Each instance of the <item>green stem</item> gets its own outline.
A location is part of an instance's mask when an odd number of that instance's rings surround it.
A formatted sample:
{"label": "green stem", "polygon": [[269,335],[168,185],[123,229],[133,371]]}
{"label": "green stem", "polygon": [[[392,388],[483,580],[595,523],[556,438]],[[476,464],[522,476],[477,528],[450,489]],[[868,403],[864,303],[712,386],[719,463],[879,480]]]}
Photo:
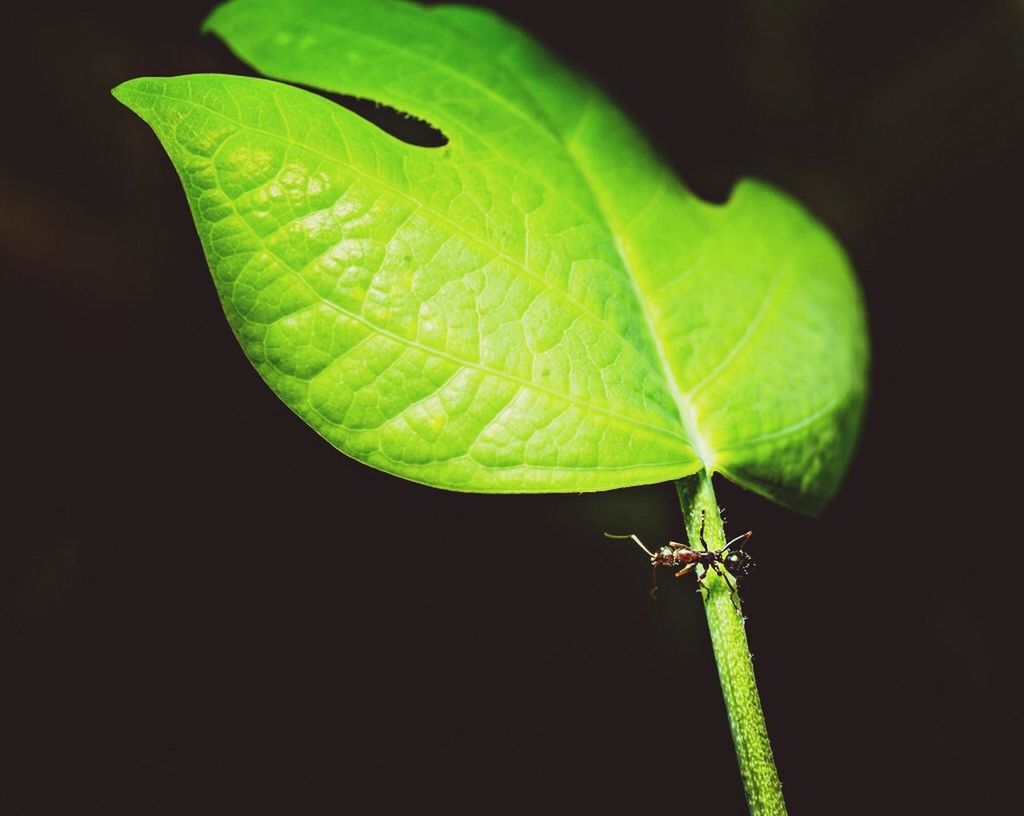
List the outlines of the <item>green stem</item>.
{"label": "green stem", "polygon": [[[710,571],[702,577],[707,588],[705,607],[712,643],[738,761],[750,811],[753,816],[785,816],[786,809],[765,724],[745,633],[743,616],[734,604],[730,589],[720,577]],[[710,474],[704,471],[676,483],[689,541],[692,548],[701,548],[700,535],[702,516],[704,520],[704,539],[709,549],[720,549],[725,543],[724,527],[712,487]]]}

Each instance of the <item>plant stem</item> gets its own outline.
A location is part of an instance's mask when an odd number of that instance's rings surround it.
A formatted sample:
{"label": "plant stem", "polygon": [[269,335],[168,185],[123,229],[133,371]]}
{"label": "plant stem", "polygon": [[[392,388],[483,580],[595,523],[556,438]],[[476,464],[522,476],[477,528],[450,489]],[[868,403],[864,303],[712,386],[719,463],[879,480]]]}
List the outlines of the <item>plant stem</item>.
{"label": "plant stem", "polygon": [[[724,580],[709,570],[703,577],[706,588],[705,609],[734,744],[750,812],[754,816],[785,816],[786,809],[765,724],[744,627],[744,618],[733,602],[731,591]],[[726,542],[720,511],[712,487],[710,474],[704,471],[676,482],[690,546],[695,549],[702,548],[700,533],[702,516],[704,520],[704,539],[709,549],[720,549]]]}

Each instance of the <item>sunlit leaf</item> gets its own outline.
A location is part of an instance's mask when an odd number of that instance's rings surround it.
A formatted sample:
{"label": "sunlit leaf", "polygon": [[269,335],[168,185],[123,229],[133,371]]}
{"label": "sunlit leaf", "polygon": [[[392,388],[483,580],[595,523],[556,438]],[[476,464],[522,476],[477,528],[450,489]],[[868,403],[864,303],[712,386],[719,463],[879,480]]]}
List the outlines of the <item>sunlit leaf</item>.
{"label": "sunlit leaf", "polygon": [[[867,346],[860,296],[844,254],[829,232],[790,199],[762,183],[741,182],[725,205],[703,203],[681,186],[619,110],[588,82],[561,66],[528,36],[486,11],[369,0],[332,3],[237,0],[216,9],[206,26],[270,80],[217,75],[137,79],[117,87],[115,95],[153,126],[181,177],[225,312],[248,357],[274,391],[334,446],[369,465],[437,487],[480,492],[586,491],[671,480],[707,467],[791,507],[814,512],[834,493],[853,449],[864,401]],[[328,99],[284,82],[372,99],[428,122],[448,138],[443,148],[408,145]]]}

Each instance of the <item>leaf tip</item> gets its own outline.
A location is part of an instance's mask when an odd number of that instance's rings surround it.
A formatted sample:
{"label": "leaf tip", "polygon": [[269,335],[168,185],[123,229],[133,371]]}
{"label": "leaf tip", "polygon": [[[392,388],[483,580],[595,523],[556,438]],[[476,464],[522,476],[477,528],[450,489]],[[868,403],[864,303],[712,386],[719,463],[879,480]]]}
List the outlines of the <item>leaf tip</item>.
{"label": "leaf tip", "polygon": [[200,33],[205,34],[212,34],[223,37],[225,26],[230,26],[231,22],[241,14],[245,15],[245,9],[237,9],[238,3],[234,0],[227,0],[216,4],[203,19],[200,25]]}
{"label": "leaf tip", "polygon": [[221,3],[214,7],[203,19],[200,25],[200,32],[203,34],[216,33],[216,29],[219,16],[226,3]]}
{"label": "leaf tip", "polygon": [[138,106],[137,101],[139,88],[146,80],[142,78],[134,78],[121,83],[111,89],[111,94],[116,100],[134,112],[138,113]]}
{"label": "leaf tip", "polygon": [[123,104],[127,105],[128,104],[126,100],[130,93],[130,85],[132,80],[123,82],[112,88],[110,92],[115,99]]}

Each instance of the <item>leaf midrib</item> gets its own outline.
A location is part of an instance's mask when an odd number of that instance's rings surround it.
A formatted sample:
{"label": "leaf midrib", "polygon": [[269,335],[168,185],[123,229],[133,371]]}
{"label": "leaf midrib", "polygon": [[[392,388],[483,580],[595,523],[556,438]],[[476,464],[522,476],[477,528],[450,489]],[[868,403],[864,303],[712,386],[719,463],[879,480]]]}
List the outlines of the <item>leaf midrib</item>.
{"label": "leaf midrib", "polygon": [[[648,333],[657,356],[665,384],[676,405],[681,426],[687,438],[701,462],[707,467],[711,466],[714,455],[700,432],[690,396],[680,387],[651,311],[651,304],[634,270],[628,253],[621,243],[620,233],[612,229],[611,221],[598,192],[598,181],[588,173],[575,148],[577,135],[588,120],[593,109],[593,101],[600,93],[592,87],[571,135],[564,137],[564,147],[591,195],[606,231],[613,237],[617,254],[630,281]],[[677,183],[674,177],[669,177],[665,184]]]}

